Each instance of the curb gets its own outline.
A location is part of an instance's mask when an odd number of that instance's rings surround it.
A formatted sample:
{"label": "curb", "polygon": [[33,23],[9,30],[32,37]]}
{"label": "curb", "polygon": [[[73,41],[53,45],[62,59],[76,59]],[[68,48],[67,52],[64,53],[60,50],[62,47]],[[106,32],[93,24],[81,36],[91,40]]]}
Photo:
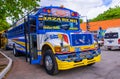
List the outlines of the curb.
{"label": "curb", "polygon": [[9,62],[6,68],[4,69],[3,70],[0,74],[0,79],[2,79],[7,73],[10,69],[12,65],[12,59],[11,58],[7,56],[3,53],[0,51],[0,53],[6,57],[9,61]]}

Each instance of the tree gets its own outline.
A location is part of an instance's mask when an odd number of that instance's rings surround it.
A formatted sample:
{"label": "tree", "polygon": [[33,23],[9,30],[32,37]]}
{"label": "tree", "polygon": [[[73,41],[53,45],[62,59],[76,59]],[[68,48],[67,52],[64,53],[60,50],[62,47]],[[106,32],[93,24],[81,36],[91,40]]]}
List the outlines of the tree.
{"label": "tree", "polygon": [[0,31],[4,30],[9,28],[9,25],[5,20],[1,20],[0,18]]}
{"label": "tree", "polygon": [[98,21],[107,20],[120,18],[120,7],[118,6],[114,7],[116,8],[108,8],[110,9],[104,12],[105,13],[100,14],[95,18],[90,21]]}
{"label": "tree", "polygon": [[5,25],[4,26],[5,22],[7,26],[8,24],[6,20],[7,16],[8,17],[14,22],[20,18],[20,17],[24,15],[24,13],[26,10],[29,11],[36,7],[37,5],[38,7],[38,1],[41,1],[39,0],[0,0],[0,6],[1,4],[0,9],[0,23],[1,21],[0,27],[1,25],[4,29]]}
{"label": "tree", "polygon": [[82,21],[84,20],[80,19],[80,23],[84,22]]}

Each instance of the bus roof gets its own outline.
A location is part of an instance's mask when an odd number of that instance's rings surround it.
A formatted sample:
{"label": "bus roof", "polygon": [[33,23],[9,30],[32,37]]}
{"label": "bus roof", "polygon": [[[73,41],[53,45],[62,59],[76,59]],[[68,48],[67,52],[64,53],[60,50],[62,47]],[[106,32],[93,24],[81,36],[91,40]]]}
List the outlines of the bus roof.
{"label": "bus roof", "polygon": [[[54,6],[48,6],[44,7],[41,7],[36,9],[35,15],[37,15],[44,14],[42,15],[47,14],[49,14],[55,16],[56,15],[57,17],[57,15],[61,17],[64,16],[62,17],[79,17],[80,16],[78,12],[77,14],[77,12],[70,9],[64,7]],[[75,15],[71,16],[72,14],[73,12],[74,14]],[[60,14],[55,14],[55,13],[59,13]],[[68,16],[68,15],[69,15],[70,16]]]}
{"label": "bus roof", "polygon": [[[31,15],[35,16],[44,15],[49,15],[56,16],[59,17],[57,16],[62,17],[68,17],[79,18],[80,15],[75,11],[72,10],[64,7],[62,6],[58,7],[60,6],[46,6],[44,7],[39,7],[35,8],[31,11],[29,13],[29,17]],[[20,25],[24,23],[24,18],[27,18],[27,15],[25,16],[17,21],[18,22],[16,22],[12,25],[15,26],[15,27]],[[9,31],[11,29],[10,27]]]}

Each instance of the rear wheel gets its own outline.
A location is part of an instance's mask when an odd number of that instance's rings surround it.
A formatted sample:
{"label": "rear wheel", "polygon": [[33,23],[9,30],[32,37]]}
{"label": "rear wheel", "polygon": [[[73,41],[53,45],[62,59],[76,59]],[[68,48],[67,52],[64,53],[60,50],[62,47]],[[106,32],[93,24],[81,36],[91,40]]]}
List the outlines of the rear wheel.
{"label": "rear wheel", "polygon": [[13,44],[13,55],[17,57],[18,56],[18,52],[16,50],[15,44]]}
{"label": "rear wheel", "polygon": [[31,65],[31,59],[29,54],[26,59],[26,62],[29,62]]}
{"label": "rear wheel", "polygon": [[51,75],[54,75],[58,73],[58,68],[55,57],[51,50],[46,50],[45,54],[44,55],[44,59],[43,63],[44,61],[44,66],[47,73]]}
{"label": "rear wheel", "polygon": [[106,48],[109,50],[111,50],[111,48]]}

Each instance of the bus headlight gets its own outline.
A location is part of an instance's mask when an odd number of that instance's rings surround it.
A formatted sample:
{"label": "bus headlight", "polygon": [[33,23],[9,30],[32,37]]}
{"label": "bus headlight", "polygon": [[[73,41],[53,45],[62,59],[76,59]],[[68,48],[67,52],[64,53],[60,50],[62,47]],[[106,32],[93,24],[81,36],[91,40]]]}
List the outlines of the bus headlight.
{"label": "bus headlight", "polygon": [[69,51],[69,47],[61,47],[61,51],[64,52],[68,52]]}
{"label": "bus headlight", "polygon": [[94,47],[97,48],[98,48],[98,43],[94,43]]}
{"label": "bus headlight", "polygon": [[61,52],[61,47],[54,47],[55,52]]}
{"label": "bus headlight", "polygon": [[68,46],[62,47],[58,47],[60,46],[54,48],[55,52],[68,52],[69,51],[69,47]]}
{"label": "bus headlight", "polygon": [[98,44],[95,44],[95,48],[98,48]]}

